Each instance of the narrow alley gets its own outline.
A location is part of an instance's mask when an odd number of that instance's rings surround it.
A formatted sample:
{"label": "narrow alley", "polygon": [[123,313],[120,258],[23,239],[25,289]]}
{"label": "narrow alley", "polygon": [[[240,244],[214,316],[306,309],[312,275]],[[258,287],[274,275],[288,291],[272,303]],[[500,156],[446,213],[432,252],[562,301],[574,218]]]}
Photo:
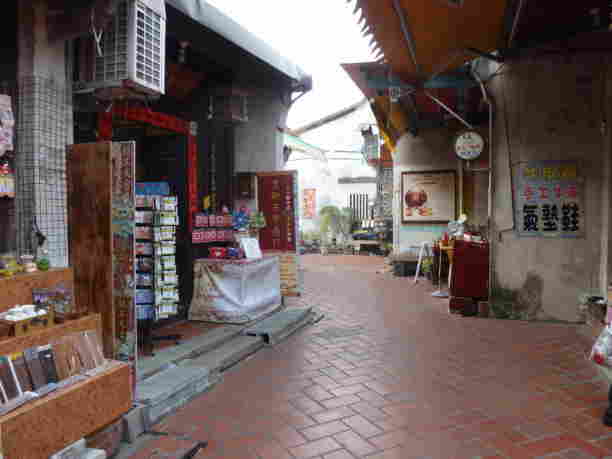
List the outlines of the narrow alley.
{"label": "narrow alley", "polygon": [[157,434],[145,436],[137,450],[129,453],[134,459],[181,458],[201,441],[209,444],[191,457],[202,458],[390,459],[429,458],[599,458],[612,456],[612,429],[602,425],[601,417],[607,404],[607,386],[584,356],[591,345],[579,336],[574,326],[556,323],[538,323],[470,318],[447,314],[448,301],[432,298],[430,285],[383,273],[382,257],[304,255],[305,294],[296,303],[315,307],[326,315],[323,320],[298,332],[275,347],[266,348],[228,371],[212,391],[198,397],[155,427]]}

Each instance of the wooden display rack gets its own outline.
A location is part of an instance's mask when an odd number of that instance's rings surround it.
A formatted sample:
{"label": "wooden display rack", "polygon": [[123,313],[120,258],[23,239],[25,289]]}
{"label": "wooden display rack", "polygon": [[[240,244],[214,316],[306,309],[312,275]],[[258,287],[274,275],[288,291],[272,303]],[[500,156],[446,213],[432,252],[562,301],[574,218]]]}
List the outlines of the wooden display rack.
{"label": "wooden display rack", "polygon": [[[130,366],[124,363],[112,361],[108,367],[91,377],[38,399],[26,403],[12,412],[0,417],[0,457],[26,459],[46,458],[78,440],[94,433],[115,421],[131,409],[133,399]],[[28,348],[45,345],[55,340],[74,333],[95,330],[102,336],[102,321],[99,314],[92,314],[79,319],[69,321],[23,336],[10,338],[0,342],[0,355],[22,352]],[[8,309],[16,304],[31,303],[31,288],[49,287],[64,279],[72,285],[72,270],[66,269],[15,276],[0,280],[0,311]]]}
{"label": "wooden display rack", "polygon": [[17,274],[11,277],[0,277],[0,312],[4,312],[16,305],[32,304],[33,300],[32,295],[32,289],[50,288],[60,283],[64,283],[72,286],[74,283],[72,270],[68,268],[58,268],[47,271],[39,271],[32,273],[25,273]]}
{"label": "wooden display rack", "polygon": [[10,331],[10,336],[24,336],[41,330],[45,328],[52,328],[54,325],[55,316],[52,308],[50,308],[46,314],[17,321],[12,321],[0,319],[0,324],[9,329]]}

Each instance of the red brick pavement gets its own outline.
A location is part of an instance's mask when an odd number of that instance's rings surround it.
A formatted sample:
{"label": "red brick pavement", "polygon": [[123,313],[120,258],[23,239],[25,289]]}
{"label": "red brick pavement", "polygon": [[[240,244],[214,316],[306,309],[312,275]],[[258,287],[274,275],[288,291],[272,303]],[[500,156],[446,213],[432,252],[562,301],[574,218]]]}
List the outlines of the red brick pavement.
{"label": "red brick pavement", "polygon": [[296,303],[315,306],[325,313],[325,320],[298,333],[275,348],[267,348],[227,373],[223,382],[156,426],[172,436],[154,438],[133,458],[180,457],[186,443],[207,440],[210,444],[196,458],[325,459],[407,459],[420,457],[443,458],[599,458],[612,456],[612,430],[601,425],[600,419],[607,402],[607,385],[597,379],[597,373],[584,357],[588,345],[577,335],[574,326],[467,318],[447,314],[445,301],[431,298],[431,286],[376,272],[382,267],[380,257],[304,256],[306,292]]}

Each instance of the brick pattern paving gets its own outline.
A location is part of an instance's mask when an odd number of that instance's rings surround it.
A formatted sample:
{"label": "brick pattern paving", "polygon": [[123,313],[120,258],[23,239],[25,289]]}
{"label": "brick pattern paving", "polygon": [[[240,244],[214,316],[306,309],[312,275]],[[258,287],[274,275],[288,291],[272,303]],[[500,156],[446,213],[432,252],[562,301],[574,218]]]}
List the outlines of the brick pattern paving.
{"label": "brick pattern paving", "polygon": [[326,314],[325,319],[274,348],[267,348],[227,373],[222,383],[155,427],[172,435],[151,440],[133,458],[180,457],[186,442],[209,441],[209,446],[195,457],[199,458],[320,459],[501,458],[612,458],[612,431],[599,422],[607,403],[607,384],[598,379],[597,372],[584,357],[589,345],[579,337],[573,326],[466,318],[448,314],[445,301],[431,298],[431,286],[376,272],[382,266],[380,257],[304,256],[306,292],[295,304],[314,305]]}

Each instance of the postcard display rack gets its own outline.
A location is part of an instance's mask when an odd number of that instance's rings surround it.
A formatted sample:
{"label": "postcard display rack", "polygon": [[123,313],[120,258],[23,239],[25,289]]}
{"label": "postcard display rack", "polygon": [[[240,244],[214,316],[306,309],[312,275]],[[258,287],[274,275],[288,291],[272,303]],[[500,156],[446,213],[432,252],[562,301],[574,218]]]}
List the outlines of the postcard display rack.
{"label": "postcard display rack", "polygon": [[[179,299],[178,288],[178,278],[176,264],[176,228],[178,224],[177,201],[177,196],[153,195],[141,195],[136,197],[136,297],[137,319],[144,329],[144,337],[145,345],[152,353],[152,342],[151,329],[154,322],[177,315]],[[173,336],[166,339],[179,340],[180,336]]]}

